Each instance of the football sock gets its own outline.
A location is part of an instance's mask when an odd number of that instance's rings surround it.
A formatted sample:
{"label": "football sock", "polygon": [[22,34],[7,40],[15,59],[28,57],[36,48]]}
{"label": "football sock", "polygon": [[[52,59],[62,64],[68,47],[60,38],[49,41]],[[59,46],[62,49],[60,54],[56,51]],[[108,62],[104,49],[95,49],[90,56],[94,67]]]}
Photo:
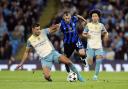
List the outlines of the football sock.
{"label": "football sock", "polygon": [[95,70],[95,75],[98,76],[100,68],[100,65],[102,61],[102,59],[96,59],[96,63]]}

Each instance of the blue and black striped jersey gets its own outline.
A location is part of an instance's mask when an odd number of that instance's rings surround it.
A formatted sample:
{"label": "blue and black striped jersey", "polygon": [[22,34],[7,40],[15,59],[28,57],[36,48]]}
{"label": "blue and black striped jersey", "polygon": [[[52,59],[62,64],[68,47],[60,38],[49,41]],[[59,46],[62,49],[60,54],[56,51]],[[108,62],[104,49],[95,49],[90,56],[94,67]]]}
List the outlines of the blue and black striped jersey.
{"label": "blue and black striped jersey", "polygon": [[66,23],[62,18],[61,23],[61,24],[60,28],[64,35],[64,40],[63,38],[64,42],[65,43],[69,43],[67,44],[71,43],[75,43],[78,42],[79,38],[78,33],[76,27],[78,20],[79,19],[75,16],[72,16],[70,23]]}

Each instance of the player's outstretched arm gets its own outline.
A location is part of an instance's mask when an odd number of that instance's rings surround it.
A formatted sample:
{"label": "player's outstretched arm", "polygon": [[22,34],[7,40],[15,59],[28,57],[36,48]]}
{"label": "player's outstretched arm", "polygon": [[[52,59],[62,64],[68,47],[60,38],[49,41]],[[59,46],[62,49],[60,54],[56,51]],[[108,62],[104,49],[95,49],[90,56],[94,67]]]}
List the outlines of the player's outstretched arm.
{"label": "player's outstretched arm", "polygon": [[107,38],[108,40],[109,36],[108,32],[103,32],[103,34],[106,40]]}
{"label": "player's outstretched arm", "polygon": [[49,27],[49,31],[50,33],[54,33],[54,32],[58,31],[59,27],[60,29],[60,24],[56,24],[54,25],[53,25]]}
{"label": "player's outstretched arm", "polygon": [[102,23],[102,35],[106,38],[104,39],[108,39],[109,35],[109,34],[106,29],[104,25]]}
{"label": "player's outstretched arm", "polygon": [[81,15],[76,15],[78,18],[82,20],[87,24],[87,21],[83,18],[85,17],[79,16]]}
{"label": "player's outstretched arm", "polygon": [[15,68],[18,69],[21,67],[22,67],[22,66],[26,60],[27,60],[30,49],[31,48],[26,48],[25,52],[21,61],[20,64],[19,63],[17,67]]}

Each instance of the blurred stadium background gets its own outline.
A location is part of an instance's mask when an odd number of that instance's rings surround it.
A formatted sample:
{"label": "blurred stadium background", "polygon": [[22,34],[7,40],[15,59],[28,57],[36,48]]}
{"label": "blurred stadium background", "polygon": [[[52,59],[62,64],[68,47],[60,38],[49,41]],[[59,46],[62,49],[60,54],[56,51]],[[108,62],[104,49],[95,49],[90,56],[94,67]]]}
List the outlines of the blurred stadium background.
{"label": "blurred stadium background", "polygon": [[[128,0],[0,0],[0,89],[57,89],[61,89],[65,88],[70,89],[86,89],[84,88],[91,89],[128,89],[128,76],[127,78],[128,72]],[[103,15],[102,14],[101,22],[105,24],[106,28],[110,35],[108,40],[103,39],[103,44],[105,52],[105,58],[101,66],[101,71],[100,76],[100,80],[97,82],[91,80],[94,71],[86,72],[94,68],[94,65],[89,68],[82,66],[76,53],[72,56],[72,60],[75,64],[78,69],[87,80],[86,84],[82,84],[78,82],[72,84],[66,81],[66,73],[55,71],[58,70],[65,71],[64,65],[60,66],[56,64],[52,66],[53,75],[53,79],[57,82],[50,83],[46,82],[42,77],[41,67],[40,62],[36,53],[32,50],[29,55],[29,59],[23,66],[24,71],[15,71],[15,68],[21,59],[24,51],[27,39],[31,33],[31,25],[36,22],[40,23],[42,28],[48,27],[54,23],[58,23],[60,20],[62,14],[65,10],[69,10],[71,14],[79,14],[89,21],[88,11],[95,8],[99,8],[102,11]],[[49,35],[49,38],[53,44],[56,50],[63,54],[63,40],[62,42],[63,35],[57,32],[53,35]],[[78,24],[77,29],[85,47],[86,47],[86,41],[81,36],[83,29],[82,25]],[[41,70],[36,72],[32,74],[31,70]],[[27,72],[27,70],[31,72]],[[9,72],[14,71],[16,72]]]}
{"label": "blurred stadium background", "polygon": [[[102,15],[101,22],[105,24],[106,28],[110,35],[108,40],[107,40],[103,38],[103,44],[105,52],[105,59],[103,63],[107,62],[106,66],[105,63],[102,68],[104,69],[109,67],[110,71],[114,71],[112,70],[120,71],[128,71],[128,0],[0,0],[0,66],[0,70],[7,69],[13,64],[16,64],[17,61],[21,60],[25,47],[27,38],[28,38],[31,33],[31,27],[32,23],[38,22],[40,23],[42,28],[48,27],[49,26],[54,23],[58,23],[59,22],[63,12],[66,10],[69,10],[71,14],[77,14],[82,15],[85,19],[89,20],[89,18],[90,18],[88,14],[91,9],[97,8],[101,10],[102,11]],[[63,53],[63,40],[62,42],[63,35],[59,33],[55,33],[54,35],[49,35],[49,38],[53,44],[56,50],[57,50],[61,53]],[[38,59],[38,55],[32,50],[29,55],[29,61],[33,63],[39,61]],[[81,36],[81,34],[83,30],[83,26],[78,23],[78,26],[77,26],[79,34],[83,42],[85,47],[86,47],[86,40],[84,40]],[[74,53],[75,54],[72,58],[74,63],[79,63],[79,57]],[[8,65],[4,66],[1,64],[6,64]],[[110,64],[112,65],[107,65]]]}
{"label": "blurred stadium background", "polygon": [[[90,16],[89,18],[88,12],[92,9],[97,8],[101,10],[103,14],[102,15],[101,22],[105,24],[106,28],[110,35],[108,40],[103,39],[103,44],[105,52],[105,60],[103,61],[102,70],[111,71],[128,71],[128,0],[0,0],[0,71],[5,69],[9,69],[11,68],[13,64],[13,68],[17,62],[21,60],[25,47],[27,38],[28,38],[31,33],[31,27],[32,23],[38,22],[40,23],[42,28],[48,27],[54,23],[58,23],[60,20],[62,14],[65,10],[69,10],[72,15],[74,14],[78,14],[83,16],[83,17],[89,21]],[[49,38],[53,44],[56,50],[57,50],[61,53],[63,53],[63,43],[62,38],[63,38],[62,34],[58,33],[53,34],[55,35],[49,35]],[[29,59],[28,64],[36,63],[39,64],[38,55],[32,50],[29,55]],[[82,30],[83,32],[83,26],[78,23],[77,29],[85,47],[86,47],[86,40],[84,40],[81,36]],[[79,63],[79,58],[75,52],[73,57],[72,55],[73,62],[78,63]],[[40,65],[33,65],[37,67],[32,67],[35,68],[40,68]],[[85,68],[81,67],[81,69]]]}

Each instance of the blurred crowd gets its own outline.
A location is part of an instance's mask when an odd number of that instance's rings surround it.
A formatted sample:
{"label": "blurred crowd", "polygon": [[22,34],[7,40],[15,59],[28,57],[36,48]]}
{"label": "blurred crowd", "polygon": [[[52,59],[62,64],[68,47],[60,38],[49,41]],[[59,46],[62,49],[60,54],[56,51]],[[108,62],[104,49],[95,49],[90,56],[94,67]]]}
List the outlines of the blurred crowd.
{"label": "blurred crowd", "polygon": [[14,57],[12,56],[16,55],[17,51],[18,51],[20,46],[25,42],[29,33],[31,33],[31,25],[36,22],[38,22],[39,18],[41,14],[40,12],[42,11],[43,7],[45,7],[47,2],[47,0],[0,0],[0,59],[9,59],[14,60]]}
{"label": "blurred crowd", "polygon": [[[103,43],[105,54],[105,58],[111,60],[128,60],[128,0],[60,0],[61,7],[55,17],[56,18],[52,20],[51,23],[56,23],[60,22],[60,20],[62,16],[63,12],[68,10],[72,15],[78,14],[82,16],[89,21],[90,21],[89,11],[96,8],[101,10],[102,12],[101,22],[105,25],[106,28],[109,33],[109,38],[107,41],[103,36]],[[51,37],[53,38],[51,39],[56,49],[62,52],[63,52],[62,44],[62,35],[58,34]],[[78,23],[78,28],[77,28],[80,36],[81,38],[81,34],[84,28],[83,26]],[[85,41],[82,37],[82,40],[86,48],[86,39]],[[59,38],[61,39],[58,39]]]}

